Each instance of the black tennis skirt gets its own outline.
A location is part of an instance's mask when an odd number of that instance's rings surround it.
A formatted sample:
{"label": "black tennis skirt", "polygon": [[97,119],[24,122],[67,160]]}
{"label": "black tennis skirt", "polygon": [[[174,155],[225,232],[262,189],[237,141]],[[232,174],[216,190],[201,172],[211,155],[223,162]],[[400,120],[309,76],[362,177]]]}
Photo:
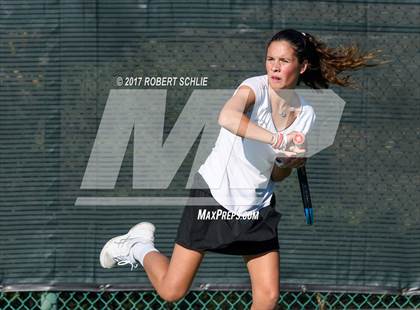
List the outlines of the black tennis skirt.
{"label": "black tennis skirt", "polygon": [[[186,248],[198,251],[209,251],[219,253],[235,255],[255,255],[279,249],[279,245],[277,231],[277,227],[282,214],[275,210],[275,197],[274,192],[269,206],[262,208],[258,213],[258,218],[254,217],[241,218],[235,215],[219,204],[214,199],[205,181],[198,172],[194,177],[194,183],[193,187],[190,191],[190,198],[189,202],[184,209],[178,230],[175,242],[180,245]],[[207,197],[212,202],[208,205],[195,205],[191,202],[193,197]],[[198,184],[204,188],[193,188]]]}

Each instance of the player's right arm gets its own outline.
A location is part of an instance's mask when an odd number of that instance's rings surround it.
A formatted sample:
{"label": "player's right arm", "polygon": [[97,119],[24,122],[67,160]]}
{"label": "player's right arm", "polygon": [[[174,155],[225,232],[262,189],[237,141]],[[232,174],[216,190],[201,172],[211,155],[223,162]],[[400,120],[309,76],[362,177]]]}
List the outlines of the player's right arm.
{"label": "player's right arm", "polygon": [[218,121],[219,125],[239,136],[259,141],[265,143],[271,143],[274,135],[269,131],[251,122],[246,114],[252,107],[255,102],[255,95],[252,89],[247,86],[241,86],[238,90],[225,104],[219,114]]}

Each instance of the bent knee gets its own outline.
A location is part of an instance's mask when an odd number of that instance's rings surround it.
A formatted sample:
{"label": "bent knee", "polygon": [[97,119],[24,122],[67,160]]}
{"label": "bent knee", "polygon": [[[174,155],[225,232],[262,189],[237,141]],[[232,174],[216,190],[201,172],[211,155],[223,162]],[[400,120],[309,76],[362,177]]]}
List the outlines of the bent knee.
{"label": "bent knee", "polygon": [[183,298],[185,294],[186,293],[174,292],[163,292],[158,295],[164,300],[167,302],[175,302]]}
{"label": "bent knee", "polygon": [[175,302],[181,299],[186,295],[188,291],[187,289],[173,288],[165,288],[165,289],[159,292],[158,290],[158,293],[161,298],[167,302]]}

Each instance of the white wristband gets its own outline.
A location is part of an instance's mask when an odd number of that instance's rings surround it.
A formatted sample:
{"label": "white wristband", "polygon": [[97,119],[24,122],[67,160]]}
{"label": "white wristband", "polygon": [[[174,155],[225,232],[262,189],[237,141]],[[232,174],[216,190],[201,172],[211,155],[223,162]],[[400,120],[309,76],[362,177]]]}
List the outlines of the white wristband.
{"label": "white wristband", "polygon": [[270,143],[272,147],[273,145],[273,147],[277,144],[278,140],[278,137],[277,132],[276,134],[272,134],[272,141]]}

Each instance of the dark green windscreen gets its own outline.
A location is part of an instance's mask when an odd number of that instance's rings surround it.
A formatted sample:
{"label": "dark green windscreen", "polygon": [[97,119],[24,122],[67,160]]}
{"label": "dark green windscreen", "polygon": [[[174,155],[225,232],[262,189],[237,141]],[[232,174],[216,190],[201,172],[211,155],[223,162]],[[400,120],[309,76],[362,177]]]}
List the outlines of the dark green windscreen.
{"label": "dark green windscreen", "polygon": [[[103,270],[97,258],[105,241],[140,221],[151,221],[157,226],[156,245],[161,252],[170,255],[182,209],[178,206],[77,206],[74,201],[81,196],[121,197],[142,195],[145,191],[133,190],[133,138],[129,142],[115,188],[108,190],[82,190],[81,184],[110,90],[117,88],[116,76],[208,76],[208,89],[233,89],[247,77],[264,74],[265,43],[276,31],[289,27],[313,34],[332,46],[356,43],[364,50],[381,49],[389,64],[352,74],[361,85],[360,90],[331,87],[347,102],[334,144],[310,159],[307,165],[315,214],[315,226],[305,225],[296,173],[276,187],[277,208],[283,215],[279,225],[282,289],[306,288],[319,290],[392,291],[420,287],[420,227],[419,188],[420,82],[418,70],[420,63],[420,5],[414,1],[283,1],[76,1],[19,1],[3,0],[0,7],[0,126],[1,130],[0,285],[5,289],[41,289],[45,288],[96,289],[109,285],[113,288],[151,288],[143,270],[130,272],[128,268]],[[249,287],[249,278],[241,257],[207,254],[194,282],[193,288],[228,288]],[[168,136],[194,88],[170,87],[167,93],[164,139]],[[197,148],[195,143],[168,190],[152,191],[155,196],[184,196],[186,179]]]}

